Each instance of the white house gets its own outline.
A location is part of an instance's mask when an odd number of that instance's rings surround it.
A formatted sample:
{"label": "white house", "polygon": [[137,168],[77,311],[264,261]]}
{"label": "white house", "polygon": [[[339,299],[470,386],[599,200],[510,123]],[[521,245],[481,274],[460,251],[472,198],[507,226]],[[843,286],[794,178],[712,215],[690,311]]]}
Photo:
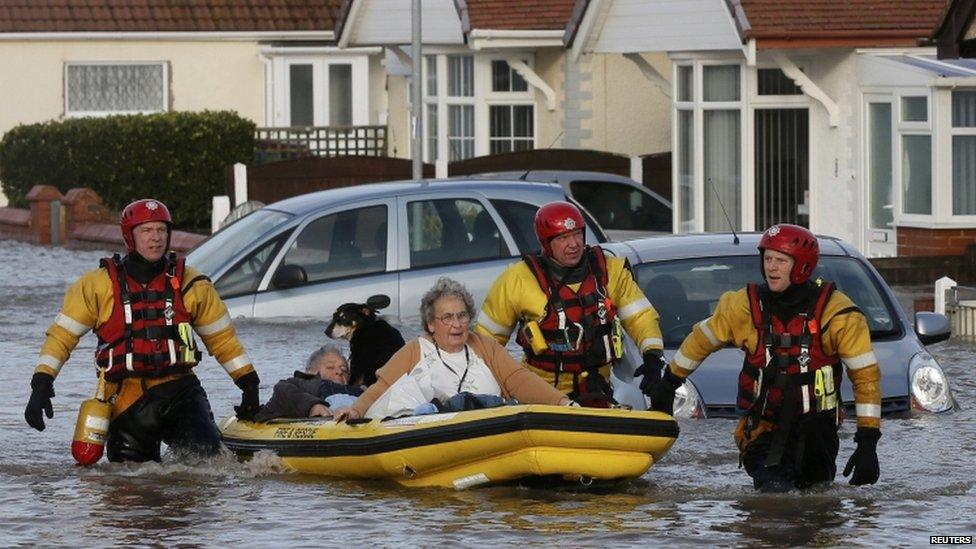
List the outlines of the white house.
{"label": "white house", "polygon": [[819,0],[815,2],[770,2],[754,0],[588,0],[569,47],[574,54],[667,52],[673,63],[672,90],[673,196],[676,232],[723,230],[728,227],[723,207],[737,230],[761,230],[774,222],[792,222],[851,241],[865,253],[872,256],[958,254],[976,237],[976,68],[971,61],[939,61],[934,48],[917,45],[930,37],[946,4],[945,0]]}
{"label": "white house", "polygon": [[[566,30],[582,12],[574,0],[424,0],[422,19],[424,161],[436,163],[439,174],[446,174],[447,162],[479,156],[535,148],[589,148],[631,156],[670,150],[670,60],[661,52],[626,59],[616,55],[591,55],[572,59],[565,47]],[[336,31],[337,45],[342,48],[383,47],[386,53],[390,140],[397,155],[410,156],[409,98],[411,23],[411,0],[345,0]],[[644,77],[646,73],[657,75],[653,85]]]}

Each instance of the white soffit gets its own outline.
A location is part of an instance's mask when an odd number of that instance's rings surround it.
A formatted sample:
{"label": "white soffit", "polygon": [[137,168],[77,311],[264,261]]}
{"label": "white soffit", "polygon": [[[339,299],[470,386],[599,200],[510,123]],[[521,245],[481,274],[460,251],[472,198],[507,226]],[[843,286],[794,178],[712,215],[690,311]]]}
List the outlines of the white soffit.
{"label": "white soffit", "polygon": [[580,24],[579,32],[574,41],[574,50],[581,48],[581,53],[623,53],[665,51],[741,50],[743,45],[724,0],[591,0]]}
{"label": "white soffit", "polygon": [[[340,45],[344,47],[409,44],[412,37],[412,0],[355,0],[350,16],[340,38]],[[464,43],[460,18],[453,0],[423,0],[421,23],[423,44],[454,45]]]}

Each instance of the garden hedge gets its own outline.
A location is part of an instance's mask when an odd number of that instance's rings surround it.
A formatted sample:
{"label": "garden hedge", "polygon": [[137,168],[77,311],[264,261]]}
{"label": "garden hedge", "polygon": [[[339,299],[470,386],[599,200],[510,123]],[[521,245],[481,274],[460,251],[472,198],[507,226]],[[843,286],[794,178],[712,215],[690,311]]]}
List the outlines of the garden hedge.
{"label": "garden hedge", "polygon": [[35,184],[52,184],[63,192],[76,187],[88,187],[97,192],[110,209],[120,210],[132,200],[150,197],[159,199],[168,205],[179,229],[209,232],[212,196],[224,194],[224,167],[238,162],[249,163],[254,158],[255,124],[230,111],[204,111],[69,119],[17,126],[6,133],[0,141],[0,179],[2,187],[12,206],[28,207],[24,197]]}

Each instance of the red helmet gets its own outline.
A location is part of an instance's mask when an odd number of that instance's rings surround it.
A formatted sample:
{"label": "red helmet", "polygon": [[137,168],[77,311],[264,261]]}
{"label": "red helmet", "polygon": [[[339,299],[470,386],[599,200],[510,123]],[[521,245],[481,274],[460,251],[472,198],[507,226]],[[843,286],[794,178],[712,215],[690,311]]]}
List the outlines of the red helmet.
{"label": "red helmet", "polygon": [[758,247],[761,253],[767,249],[774,250],[786,254],[793,258],[794,264],[790,273],[790,283],[795,284],[802,284],[809,279],[818,262],[819,256],[819,247],[816,236],[806,228],[791,224],[778,224],[771,227],[764,232]]}
{"label": "red helmet", "polygon": [[550,241],[556,237],[577,230],[585,230],[585,224],[582,214],[576,206],[568,202],[556,201],[542,206],[536,213],[534,224],[536,234],[542,246],[545,255],[551,256],[551,250]]}
{"label": "red helmet", "polygon": [[128,252],[136,250],[132,234],[133,229],[137,226],[149,222],[159,221],[166,223],[171,232],[173,224],[170,213],[166,205],[156,199],[143,199],[132,202],[123,209],[120,221],[121,230]]}

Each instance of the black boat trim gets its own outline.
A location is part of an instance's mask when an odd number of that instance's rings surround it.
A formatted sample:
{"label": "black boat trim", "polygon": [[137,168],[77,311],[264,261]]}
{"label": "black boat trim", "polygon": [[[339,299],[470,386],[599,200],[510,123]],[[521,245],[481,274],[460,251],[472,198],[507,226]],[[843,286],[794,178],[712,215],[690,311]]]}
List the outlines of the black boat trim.
{"label": "black boat trim", "polygon": [[442,426],[426,426],[406,432],[398,432],[367,438],[343,438],[323,440],[268,439],[256,440],[223,436],[224,445],[236,453],[249,454],[262,450],[271,450],[283,457],[319,457],[362,456],[504,434],[526,430],[562,431],[617,435],[677,438],[679,431],[677,423],[672,419],[665,420],[600,416],[573,417],[569,415],[538,412],[522,412],[513,415],[480,419],[462,423]]}

